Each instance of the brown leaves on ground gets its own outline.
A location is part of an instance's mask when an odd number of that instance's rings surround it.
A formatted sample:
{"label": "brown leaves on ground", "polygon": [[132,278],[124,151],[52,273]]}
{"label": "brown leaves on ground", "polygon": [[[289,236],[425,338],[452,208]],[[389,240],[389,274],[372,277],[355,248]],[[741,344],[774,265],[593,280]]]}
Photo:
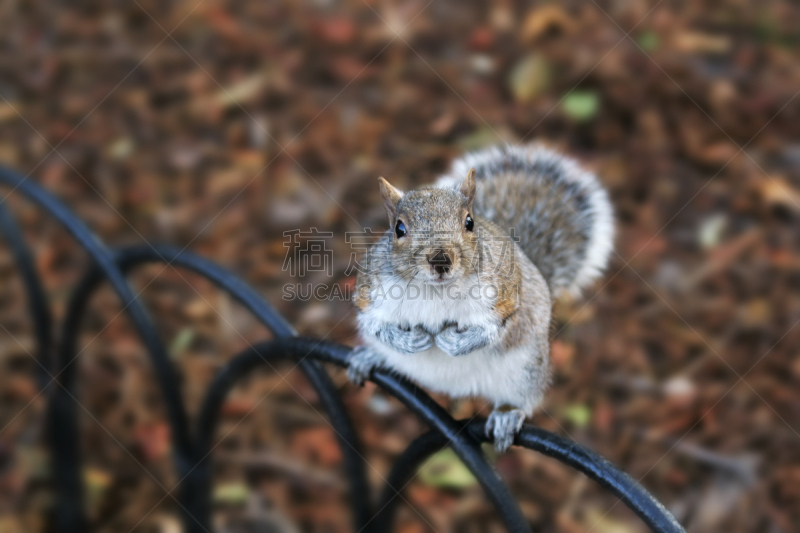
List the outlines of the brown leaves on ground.
{"label": "brown leaves on ground", "polygon": [[[617,253],[605,277],[581,299],[558,304],[552,353],[556,381],[534,423],[596,449],[641,481],[694,532],[794,532],[800,523],[800,396],[799,329],[800,101],[799,8],[790,2],[547,2],[256,2],[7,2],[0,4],[0,158],[60,197],[109,245],[166,242],[205,255],[248,280],[303,333],[354,345],[354,307],[335,293],[353,288],[353,247],[345,235],[368,225],[380,233],[386,222],[375,179],[382,174],[402,189],[431,181],[461,152],[493,143],[543,141],[583,160],[609,187],[618,218]],[[217,522],[232,529],[257,520],[290,531],[290,521],[305,532],[350,530],[340,450],[313,389],[289,363],[256,373],[236,387],[223,410],[214,457]],[[84,471],[92,520],[98,531],[176,531],[178,508],[167,492],[179,486],[169,452],[169,433],[151,365],[115,296],[105,288],[96,295],[82,327],[78,365]],[[46,397],[37,395],[34,339],[23,289],[8,248],[0,248],[0,523],[3,531],[43,531],[49,508],[49,469],[40,434]],[[193,274],[153,264],[133,276],[180,373],[188,411],[195,416],[209,382],[227,359],[269,333],[235,303]],[[610,496],[561,465],[532,453],[514,452],[497,460],[524,511],[538,531],[642,531],[641,524]],[[481,495],[445,453],[402,493],[399,531],[499,531],[501,526]],[[405,445],[426,428],[375,387],[351,388],[338,370],[332,373],[365,443],[369,478],[378,486]],[[5,200],[22,224],[57,318],[88,262],[62,229],[14,192]],[[333,231],[326,241],[331,267],[295,279],[285,263],[287,230]],[[482,401],[450,402],[458,417],[488,412]],[[307,298],[306,284],[325,288]],[[287,283],[302,285],[285,299]]]}

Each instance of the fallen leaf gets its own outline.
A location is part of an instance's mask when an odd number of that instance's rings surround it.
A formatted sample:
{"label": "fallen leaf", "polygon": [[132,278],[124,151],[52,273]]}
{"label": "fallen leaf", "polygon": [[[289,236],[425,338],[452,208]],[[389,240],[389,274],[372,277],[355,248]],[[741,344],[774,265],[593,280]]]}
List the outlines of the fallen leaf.
{"label": "fallen leaf", "polygon": [[563,411],[563,417],[567,420],[573,423],[577,427],[582,428],[586,427],[590,421],[592,416],[592,411],[588,406],[581,404],[575,404],[566,407]]}
{"label": "fallen leaf", "polygon": [[435,454],[428,459],[419,470],[418,477],[421,482],[426,485],[440,488],[463,489],[477,485],[477,481],[469,470],[458,457],[452,449],[448,447]]}
{"label": "fallen leaf", "polygon": [[673,39],[674,45],[677,50],[688,53],[700,53],[721,54],[729,51],[732,47],[732,42],[729,37],[706,34],[697,32],[686,31],[676,34]]}
{"label": "fallen leaf", "polygon": [[657,33],[649,31],[642,34],[637,40],[638,43],[641,48],[648,52],[655,51],[659,47],[660,43],[660,39]]}
{"label": "fallen leaf", "polygon": [[561,105],[562,109],[567,116],[578,122],[584,122],[590,120],[597,114],[599,107],[599,97],[595,92],[587,91],[573,91],[565,97]]}
{"label": "fallen leaf", "polygon": [[214,488],[212,497],[214,502],[217,504],[233,506],[243,505],[247,502],[250,491],[246,484],[238,482],[231,482],[218,485]]}
{"label": "fallen leaf", "polygon": [[529,102],[546,90],[550,82],[550,76],[549,67],[546,59],[543,55],[534,53],[525,57],[517,63],[511,72],[509,80],[510,89],[516,101],[520,103],[525,103]]}
{"label": "fallen leaf", "polygon": [[535,40],[550,32],[560,32],[566,34],[572,33],[575,27],[575,23],[572,17],[566,12],[562,6],[557,3],[550,3],[531,10],[526,16],[521,33],[522,40],[526,42],[530,42]]}

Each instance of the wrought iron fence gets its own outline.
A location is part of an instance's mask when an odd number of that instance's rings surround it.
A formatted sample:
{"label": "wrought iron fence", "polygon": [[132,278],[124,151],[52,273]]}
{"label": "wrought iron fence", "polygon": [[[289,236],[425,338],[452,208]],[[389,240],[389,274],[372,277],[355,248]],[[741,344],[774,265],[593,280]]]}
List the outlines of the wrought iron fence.
{"label": "wrought iron fence", "polygon": [[[36,356],[39,366],[41,387],[48,388],[47,436],[53,463],[53,479],[56,495],[54,517],[55,530],[62,532],[83,532],[89,529],[84,509],[76,393],[76,345],[80,326],[90,298],[104,281],[112,286],[133,323],[151,359],[166,409],[173,442],[172,451],[180,484],[176,498],[182,510],[185,532],[211,531],[212,438],[224,400],[234,384],[256,368],[281,359],[295,359],[319,395],[342,449],[355,529],[361,533],[391,531],[399,487],[404,487],[427,457],[449,445],[477,479],[510,532],[531,532],[530,526],[507,487],[479,447],[486,440],[483,420],[457,421],[423,391],[403,378],[378,370],[370,378],[427,423],[432,430],[414,440],[396,461],[386,480],[377,505],[370,501],[364,461],[356,433],[322,362],[346,367],[350,347],[299,337],[289,323],[242,280],[205,258],[167,246],[108,248],[57,198],[9,168],[0,167],[0,183],[22,194],[60,222],[91,257],[92,265],[71,295],[56,344],[53,333],[54,324],[32,256],[8,208],[0,202],[0,229],[16,260],[26,292],[37,343]],[[138,266],[155,261],[200,274],[233,297],[274,333],[275,339],[254,345],[233,358],[220,370],[207,391],[193,433],[179,389],[177,375],[148,312],[126,281],[126,275]],[[657,533],[675,533],[684,531],[671,514],[637,482],[594,452],[574,442],[539,428],[525,425],[514,444],[544,454],[578,470],[614,494]]]}

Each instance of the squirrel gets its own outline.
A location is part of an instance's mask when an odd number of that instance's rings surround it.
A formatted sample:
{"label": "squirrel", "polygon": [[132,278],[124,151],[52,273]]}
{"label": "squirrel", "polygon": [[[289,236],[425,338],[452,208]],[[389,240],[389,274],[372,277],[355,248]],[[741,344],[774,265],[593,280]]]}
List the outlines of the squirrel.
{"label": "squirrel", "polygon": [[493,402],[493,409],[486,423],[486,432],[500,453],[508,449],[525,420],[538,407],[551,380],[549,359],[551,315],[555,300],[564,293],[577,294],[603,271],[611,252],[614,233],[612,207],[607,193],[594,175],[582,169],[576,162],[536,144],[524,147],[500,146],[466,156],[454,162],[450,172],[431,185],[403,193],[379,177],[380,191],[391,227],[369,249],[356,280],[355,303],[358,310],[357,326],[365,345],[356,347],[349,357],[348,378],[361,385],[375,368],[389,369],[429,389],[455,398],[480,396]]}

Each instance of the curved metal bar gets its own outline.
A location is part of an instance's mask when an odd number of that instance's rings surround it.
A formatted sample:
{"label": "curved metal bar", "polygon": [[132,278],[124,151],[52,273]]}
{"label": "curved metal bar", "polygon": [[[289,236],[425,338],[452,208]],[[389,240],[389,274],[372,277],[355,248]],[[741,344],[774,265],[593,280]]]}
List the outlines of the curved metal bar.
{"label": "curved metal bar", "polygon": [[37,342],[36,358],[39,364],[37,371],[39,379],[40,388],[45,388],[50,381],[51,359],[50,355],[52,344],[52,318],[47,304],[45,292],[38,275],[33,257],[13,216],[7,207],[0,203],[0,232],[5,238],[16,260],[28,298],[28,305]]}
{"label": "curved metal bar", "polygon": [[253,314],[277,337],[297,336],[296,331],[262,296],[249,285],[227,270],[211,261],[194,253],[166,245],[142,245],[114,249],[115,259],[119,268],[126,274],[133,268],[148,263],[164,263],[191,271],[207,279],[220,289],[228,293]]}
{"label": "curved metal bar", "polygon": [[[537,427],[526,425],[516,439],[519,445],[552,457],[578,470],[617,496],[653,530],[659,533],[685,533],[683,528],[668,510],[636,481],[598,454],[575,442]],[[469,428],[471,433],[483,435],[483,425],[474,423]]]}
{"label": "curved metal bar", "polygon": [[[146,263],[165,262],[175,267],[189,270],[207,279],[220,289],[228,293],[248,310],[278,337],[290,337],[297,334],[288,322],[251,287],[233,274],[212,262],[195,254],[169,246],[134,246],[116,250],[116,261],[123,273],[127,274],[131,269]],[[316,390],[335,430],[342,450],[345,467],[350,483],[350,497],[353,508],[353,520],[360,530],[371,518],[369,500],[363,496],[368,493],[369,488],[359,440],[345,409],[330,378],[320,363],[312,359],[302,359],[298,364]],[[184,504],[195,519],[186,523],[187,528],[196,528],[199,524],[210,525],[210,503],[207,499],[211,492],[210,463],[207,456],[211,448],[209,442],[214,428],[204,428],[202,416],[198,423],[197,435],[201,444],[196,450],[198,454],[193,466],[184,482],[187,491],[191,491],[194,496],[187,494]],[[87,283],[97,284],[99,280],[90,274],[86,279]],[[81,293],[87,298],[91,296],[92,289]]]}
{"label": "curved metal bar", "polygon": [[396,461],[386,478],[377,508],[375,519],[376,531],[391,531],[399,501],[397,497],[398,491],[406,487],[416,474],[418,470],[429,457],[446,447],[447,443],[446,438],[439,432],[432,430],[417,437],[404,451]]}
{"label": "curved metal bar", "polygon": [[[150,318],[114,262],[113,254],[64,204],[33,182],[5,167],[0,166],[0,183],[19,191],[54,217],[66,228],[86,251],[98,268],[109,281],[127,311],[150,355],[165,403],[174,443],[173,452],[179,473],[185,470],[192,456],[192,447],[185,408],[178,387],[177,376]],[[86,531],[86,520],[84,515],[80,466],[77,461],[79,449],[77,435],[69,432],[77,426],[73,391],[62,386],[56,388],[51,398],[49,413],[49,437],[53,446],[55,482],[62,496],[56,504],[56,522],[61,531]],[[65,328],[65,333],[70,334],[74,333]],[[65,323],[76,321],[68,318]],[[62,369],[55,368],[56,374]],[[62,342],[62,350],[67,348]]]}
{"label": "curved metal bar", "polygon": [[474,475],[499,513],[509,532],[529,533],[531,529],[517,502],[495,469],[487,460],[480,447],[480,441],[470,434],[424,391],[408,381],[388,372],[380,371],[373,373],[372,381],[391,393],[431,426],[435,430],[440,433],[456,454]]}
{"label": "curved metal bar", "polygon": [[[424,392],[406,380],[392,375],[386,371],[379,370],[373,373],[372,380],[395,396],[439,433],[473,473],[499,511],[509,531],[514,532],[530,532],[530,528],[519,507],[496,471],[487,461],[480,448],[479,440],[468,432]],[[209,388],[198,418],[198,432],[201,450],[209,446],[211,433],[216,423],[219,411],[225,396],[237,379],[253,368],[263,363],[263,359],[308,357],[346,367],[350,348],[336,344],[305,338],[295,337],[275,340],[256,344],[233,358],[217,376]],[[372,528],[373,531],[387,531],[379,528]]]}
{"label": "curved metal bar", "polygon": [[[541,453],[576,469],[614,494],[636,513],[651,530],[658,533],[686,533],[668,510],[638,483],[598,454],[570,440],[537,427],[526,424],[515,440],[515,444]],[[376,520],[379,531],[389,531],[393,522],[397,501],[393,487],[405,486],[426,459],[448,444],[445,436],[435,431],[431,431],[417,438],[398,459],[388,476],[378,509]],[[484,420],[460,421],[473,438],[486,442],[491,441],[484,433]]]}
{"label": "curved metal bar", "polygon": [[[210,507],[211,482],[212,472],[210,467],[214,432],[219,419],[219,414],[226,397],[239,380],[258,367],[269,366],[276,360],[294,358],[300,365],[305,361],[312,362],[304,356],[314,357],[314,350],[300,348],[286,352],[282,340],[260,343],[243,351],[230,360],[217,374],[208,389],[203,401],[198,417],[197,438],[199,451],[201,455],[199,473],[195,481],[205,490],[199,491],[205,506]],[[335,392],[323,386],[319,391],[321,402],[331,420],[347,462],[347,456],[355,453],[360,467],[364,461],[360,448],[353,447],[354,441],[340,432],[342,426],[352,429],[344,411],[339,409],[341,404]],[[355,531],[363,531],[371,521],[369,490],[365,477],[363,481],[351,480],[351,498],[356,506],[360,508],[354,517]],[[294,342],[290,342],[289,346],[296,346]]]}
{"label": "curved metal bar", "polygon": [[[84,224],[53,196],[15,172],[0,166],[0,183],[18,189],[63,224],[94,261],[90,272],[81,280],[69,302],[54,369],[61,383],[51,394],[47,420],[48,436],[52,447],[54,477],[59,497],[56,503],[56,526],[59,531],[79,532],[86,531],[75,396],[75,356],[79,326],[93,292],[106,278],[121,300],[150,355],[165,402],[173,439],[173,453],[179,477],[189,477],[179,497],[185,504],[185,522],[187,531],[208,530],[211,486],[210,452],[213,434],[223,400],[238,379],[256,367],[276,358],[294,358],[306,373],[328,412],[344,454],[345,466],[351,478],[351,496],[356,527],[381,532],[391,529],[398,487],[403,487],[426,457],[445,446],[451,446],[485,490],[511,532],[530,532],[529,526],[512,495],[479,448],[486,440],[483,421],[457,422],[428,395],[407,380],[378,369],[370,378],[434,428],[414,441],[402,455],[390,473],[382,495],[382,505],[374,519],[370,517],[369,492],[358,440],[334,386],[320,362],[327,362],[346,367],[350,348],[331,343],[295,337],[295,330],[247,284],[206,259],[169,247],[131,247],[112,254]],[[232,359],[215,378],[204,399],[196,429],[197,446],[193,444],[175,370],[149,316],[125,280],[125,272],[145,262],[166,262],[202,275],[233,296],[280,338],[251,347]],[[554,458],[584,473],[620,498],[658,533],[679,533],[684,531],[669,512],[635,481],[595,453],[571,441],[535,427],[526,426],[514,442]],[[39,362],[48,370],[52,339],[51,320],[40,281],[36,275],[33,259],[9,211],[0,204],[0,232],[5,234],[21,270],[37,337]]]}

